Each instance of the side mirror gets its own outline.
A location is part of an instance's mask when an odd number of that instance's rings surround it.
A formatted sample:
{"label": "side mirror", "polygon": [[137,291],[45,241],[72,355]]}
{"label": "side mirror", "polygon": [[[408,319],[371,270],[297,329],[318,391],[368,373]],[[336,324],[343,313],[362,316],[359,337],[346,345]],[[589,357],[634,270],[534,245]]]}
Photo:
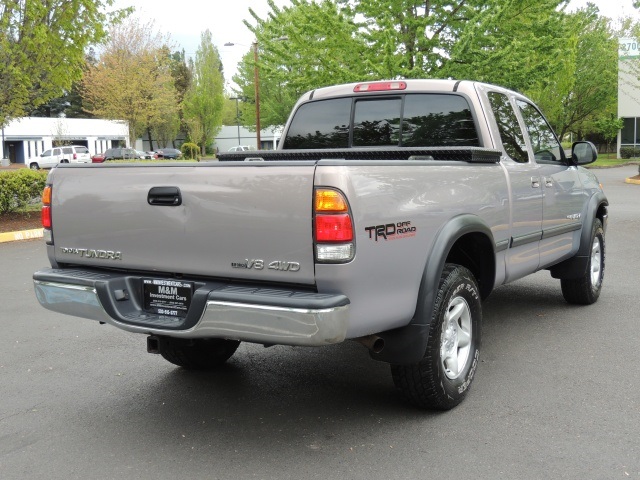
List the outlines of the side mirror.
{"label": "side mirror", "polygon": [[597,150],[595,146],[592,142],[586,141],[580,141],[578,142],[574,142],[572,146],[572,160],[573,164],[578,165],[584,165],[592,163],[597,160]]}

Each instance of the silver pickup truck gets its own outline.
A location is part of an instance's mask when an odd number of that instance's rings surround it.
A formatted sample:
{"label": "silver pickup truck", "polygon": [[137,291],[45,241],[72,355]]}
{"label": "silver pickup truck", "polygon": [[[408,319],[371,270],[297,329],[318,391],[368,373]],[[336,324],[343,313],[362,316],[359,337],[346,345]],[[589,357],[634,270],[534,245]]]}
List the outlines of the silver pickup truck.
{"label": "silver pickup truck", "polygon": [[604,275],[607,200],[594,174],[580,166],[596,160],[594,145],[577,141],[568,157],[539,110],[526,97],[500,87],[468,81],[402,80],[333,86],[308,92],[295,105],[277,151],[243,151],[220,155],[219,162],[166,164],[60,165],[50,172],[43,198],[43,221],[50,267],[34,273],[35,292],[40,303],[49,310],[98,321],[132,332],[148,335],[147,349],[182,368],[213,369],[233,355],[241,341],[270,345],[322,346],[355,339],[366,346],[372,358],[389,363],[394,383],[408,401],[420,407],[448,410],[464,399],[477,369],[481,336],[482,302],[494,288],[545,268],[550,271],[569,303],[590,304],[598,300]]}

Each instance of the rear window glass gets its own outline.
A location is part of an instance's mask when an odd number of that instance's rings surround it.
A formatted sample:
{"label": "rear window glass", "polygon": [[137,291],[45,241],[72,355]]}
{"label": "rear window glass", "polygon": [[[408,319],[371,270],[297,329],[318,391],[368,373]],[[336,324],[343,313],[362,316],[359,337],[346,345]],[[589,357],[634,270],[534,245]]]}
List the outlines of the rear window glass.
{"label": "rear window glass", "polygon": [[76,152],[79,153],[89,153],[88,149],[84,147],[76,147]]}
{"label": "rear window glass", "polygon": [[366,146],[397,146],[400,138],[400,122],[402,102],[401,98],[389,98],[391,99],[360,100],[355,103],[353,130],[353,147]]}
{"label": "rear window glass", "polygon": [[348,148],[351,105],[351,98],[341,98],[308,103],[301,106],[296,112],[285,139],[284,149],[299,149]]}
{"label": "rear window glass", "polygon": [[411,95],[406,97],[403,120],[402,141],[402,146],[408,147],[455,146],[479,146],[479,140],[475,124],[468,103],[463,97],[456,95],[431,95]]}
{"label": "rear window glass", "polygon": [[450,94],[408,94],[401,96],[386,96],[357,98],[352,103],[352,98],[323,100],[302,105],[295,113],[283,145],[283,149],[310,149],[387,146],[402,147],[475,146],[481,146],[473,116],[467,101],[463,96]]}

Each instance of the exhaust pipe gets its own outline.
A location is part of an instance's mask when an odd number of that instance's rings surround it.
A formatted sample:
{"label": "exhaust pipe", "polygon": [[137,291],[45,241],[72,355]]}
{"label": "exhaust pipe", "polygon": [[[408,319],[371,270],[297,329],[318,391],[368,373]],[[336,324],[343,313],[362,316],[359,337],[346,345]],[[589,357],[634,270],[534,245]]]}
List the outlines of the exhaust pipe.
{"label": "exhaust pipe", "polygon": [[372,352],[376,354],[380,353],[384,349],[385,343],[384,339],[376,335],[370,335],[366,336],[360,337],[353,339],[362,344]]}

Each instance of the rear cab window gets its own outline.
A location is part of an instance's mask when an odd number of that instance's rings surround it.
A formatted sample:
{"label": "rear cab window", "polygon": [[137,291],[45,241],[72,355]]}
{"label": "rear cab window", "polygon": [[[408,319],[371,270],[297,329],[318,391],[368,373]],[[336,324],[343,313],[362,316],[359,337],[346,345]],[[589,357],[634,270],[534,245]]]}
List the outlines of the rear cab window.
{"label": "rear cab window", "polygon": [[375,96],[360,98],[349,97],[308,102],[300,106],[294,115],[283,143],[283,149],[304,149],[382,147],[430,147],[463,146],[482,147],[471,109],[465,97],[459,94],[425,93],[410,94]]}

